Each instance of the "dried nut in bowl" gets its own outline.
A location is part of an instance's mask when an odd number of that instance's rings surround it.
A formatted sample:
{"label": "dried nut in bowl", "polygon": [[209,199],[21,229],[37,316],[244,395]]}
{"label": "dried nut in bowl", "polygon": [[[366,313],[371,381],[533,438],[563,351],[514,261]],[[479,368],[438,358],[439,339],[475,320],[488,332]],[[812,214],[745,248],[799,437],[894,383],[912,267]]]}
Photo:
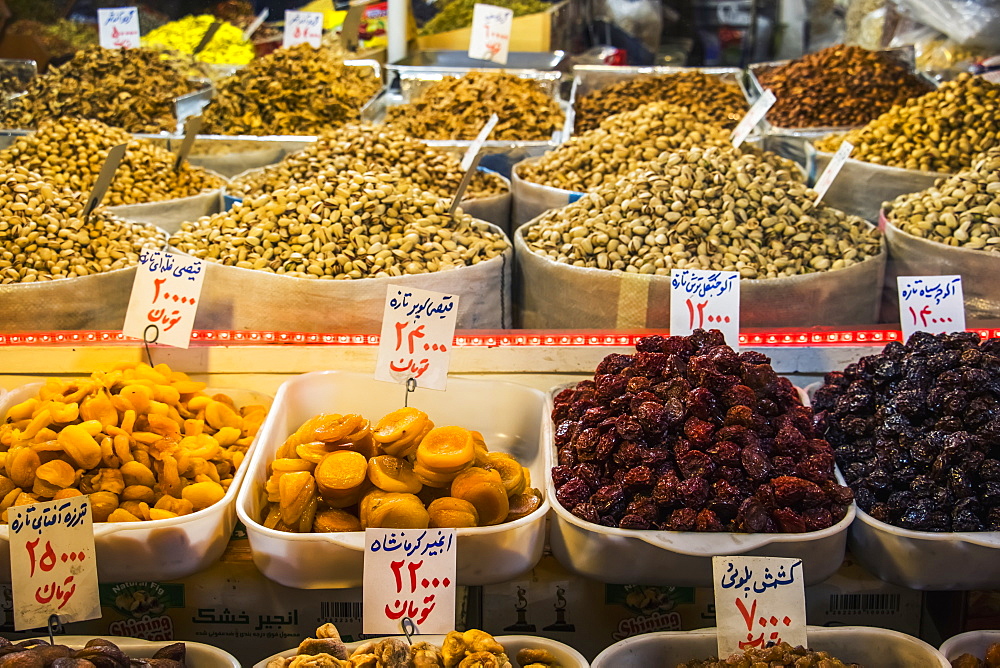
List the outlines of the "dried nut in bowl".
{"label": "dried nut in bowl", "polygon": [[9,507],[87,494],[90,498],[94,521],[139,521],[165,519],[190,514],[219,502],[225,495],[266,413],[266,407],[256,404],[237,409],[225,394],[207,395],[205,385],[166,365],[126,364],[107,372],[96,372],[89,378],[47,381],[36,395],[10,408],[0,428],[0,509],[6,522]]}

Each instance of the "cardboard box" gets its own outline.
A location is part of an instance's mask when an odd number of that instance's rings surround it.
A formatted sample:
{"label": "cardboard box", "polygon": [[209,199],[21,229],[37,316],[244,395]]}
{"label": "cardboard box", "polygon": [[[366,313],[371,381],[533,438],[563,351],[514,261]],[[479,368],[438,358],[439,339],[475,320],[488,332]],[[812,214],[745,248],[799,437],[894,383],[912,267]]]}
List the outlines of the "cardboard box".
{"label": "cardboard box", "polygon": [[[711,589],[633,585],[608,585],[578,577],[565,569],[552,556],[546,555],[528,577],[508,583],[483,587],[481,626],[492,634],[537,634],[568,644],[591,659],[608,646],[622,639],[643,633],[697,629],[715,626],[714,594]],[[922,602],[922,593],[885,583],[873,577],[848,557],[839,571],[827,581],[806,590],[808,624],[817,625],[865,625],[894,629],[913,635],[919,634]]]}
{"label": "cardboard box", "polygon": [[[543,52],[566,48],[565,36],[570,33],[567,29],[572,10],[571,5],[572,0],[563,0],[543,12],[515,17],[512,23],[509,51]],[[426,36],[422,35],[417,38],[417,46],[422,50],[444,49],[468,51],[471,35],[471,27]]]}
{"label": "cardboard box", "polygon": [[[250,666],[275,653],[295,647],[304,639],[313,635],[317,627],[328,621],[336,624],[346,642],[362,639],[362,594],[360,588],[333,590],[303,590],[286,587],[265,578],[251,561],[249,542],[244,534],[235,534],[221,560],[209,569],[179,581],[167,582],[132,582],[100,585],[102,619],[65,624],[61,632],[77,635],[97,636],[120,635],[152,640],[194,641],[219,647],[236,657],[243,666]],[[10,585],[3,585],[0,631],[6,636],[26,638],[45,635],[45,631],[14,633]],[[464,628],[467,589],[460,586],[456,606],[456,628]]]}

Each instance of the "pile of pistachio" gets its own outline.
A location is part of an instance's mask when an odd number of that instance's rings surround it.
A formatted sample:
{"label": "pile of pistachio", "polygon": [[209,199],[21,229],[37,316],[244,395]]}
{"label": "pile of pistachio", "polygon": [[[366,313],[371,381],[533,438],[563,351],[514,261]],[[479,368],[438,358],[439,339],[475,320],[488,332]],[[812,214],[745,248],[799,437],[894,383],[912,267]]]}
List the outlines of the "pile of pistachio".
{"label": "pile of pistachio", "polygon": [[95,183],[110,149],[125,142],[128,147],[102,203],[112,206],[152,202],[191,196],[224,185],[222,178],[184,162],[178,171],[174,170],[175,154],[146,140],[133,138],[129,133],[95,120],[65,117],[41,122],[35,133],[18,138],[12,145],[0,152],[0,165],[24,167],[51,183],[83,193],[89,193]]}
{"label": "pile of pistachio", "polygon": [[[228,190],[231,194],[243,197],[264,193],[315,177],[320,171],[398,171],[402,179],[416,187],[446,198],[454,195],[464,173],[457,155],[429,147],[426,143],[409,137],[395,127],[349,124],[322,134],[317,141],[288,156],[278,163],[247,174],[230,183]],[[464,199],[473,199],[504,193],[507,189],[503,181],[495,174],[477,171],[465,193]]]}
{"label": "pile of pistachio", "polygon": [[723,145],[665,153],[616,183],[607,183],[563,208],[549,210],[525,229],[524,238],[530,250],[554,261],[578,266],[645,274],[668,275],[673,268],[732,270],[749,279],[775,278],[844,268],[877,255],[882,247],[879,231],[862,219],[814,202],[816,193],[760,157]]}
{"label": "pile of pistachio", "polygon": [[950,177],[938,179],[932,187],[923,191],[901,195],[887,205],[886,217],[890,223],[910,234],[948,245],[995,253],[1000,253],[1000,145],[987,151],[976,159],[972,167]]}
{"label": "pile of pistachio", "polygon": [[460,77],[446,76],[430,85],[413,102],[388,108],[387,122],[412,137],[433,140],[473,140],[493,113],[498,115],[499,121],[490,136],[491,140],[545,141],[551,139],[555,131],[562,128],[565,116],[557,102],[538,81],[501,72],[471,71]]}
{"label": "pile of pistachio", "polygon": [[86,197],[67,188],[50,184],[24,167],[0,166],[0,284],[25,283],[70,278],[105,272],[136,265],[141,248],[162,248],[166,242],[164,236],[156,227],[122,220],[98,207],[87,220],[82,216]]}
{"label": "pile of pistachio", "polygon": [[843,140],[851,142],[855,147],[851,155],[853,159],[879,164],[924,171],[953,173],[969,166],[974,156],[1000,144],[1000,85],[989,82],[982,78],[963,73],[953,80],[944,83],[937,89],[892,108],[861,128],[842,134],[828,136],[814,143],[820,151],[835,152]]}
{"label": "pile of pistachio", "polygon": [[509,244],[501,233],[494,232],[458,209],[454,214],[447,213],[451,201],[399,182],[399,173],[363,173],[347,170],[321,172],[313,179],[245,199],[226,212],[187,223],[171,239],[171,245],[196,257],[228,265],[302,278],[327,279],[354,279],[434,272],[475,264],[502,254]]}
{"label": "pile of pistachio", "polygon": [[43,120],[68,116],[96,119],[131,132],[159,133],[175,131],[177,124],[174,108],[174,98],[197,90],[201,85],[191,81],[174,65],[162,59],[157,51],[142,49],[105,49],[97,47],[77,52],[71,60],[59,66],[53,66],[44,74],[35,77],[28,85],[25,94],[10,101],[0,111],[0,122],[7,128],[36,128]]}
{"label": "pile of pistachio", "polygon": [[203,133],[234,135],[313,135],[346,122],[359,120],[361,107],[382,87],[371,68],[348,66],[330,50],[303,43],[292,47],[282,48],[252,62],[247,66],[219,83],[216,95],[203,112]]}

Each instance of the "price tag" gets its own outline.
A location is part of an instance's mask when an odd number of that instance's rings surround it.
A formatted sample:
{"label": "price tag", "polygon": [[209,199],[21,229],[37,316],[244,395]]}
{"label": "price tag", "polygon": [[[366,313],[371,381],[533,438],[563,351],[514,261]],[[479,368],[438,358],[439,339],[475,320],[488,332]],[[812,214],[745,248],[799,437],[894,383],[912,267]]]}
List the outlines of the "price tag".
{"label": "price tag", "polygon": [[776,101],[776,97],[770,89],[766,89],[761,96],[751,107],[746,114],[733,131],[731,136],[733,146],[737,148],[742,144],[753,129],[765,116],[767,112]]}
{"label": "price tag", "polygon": [[478,3],[474,5],[468,57],[506,65],[508,59],[509,45],[514,15],[513,9]]}
{"label": "price tag", "polygon": [[323,12],[309,12],[290,10],[286,10],[282,46],[287,47],[294,46],[301,43],[307,43],[317,49],[321,44],[323,29]]}
{"label": "price tag", "polygon": [[943,276],[897,276],[901,327],[904,341],[908,339],[914,332],[943,333],[957,332],[966,330],[964,303],[961,275],[945,275]]}
{"label": "price tag", "polygon": [[717,629],[718,657],[724,657],[753,648],[764,648],[770,643],[786,642],[793,646],[807,646],[805,601],[801,559],[794,558],[746,557],[742,556],[714,556],[713,561],[713,573]]}
{"label": "price tag", "polygon": [[451,351],[457,319],[458,296],[390,285],[388,289],[382,324],[375,374],[374,379],[389,382],[404,383],[411,378],[416,379],[419,388],[445,390]]}
{"label": "price tag", "polygon": [[673,269],[671,275],[670,335],[690,335],[694,329],[717,329],[722,332],[728,345],[735,349],[739,346],[739,319],[740,277],[737,271]]}
{"label": "price tag", "polygon": [[138,266],[126,314],[123,332],[126,336],[186,349],[189,345],[204,277],[204,264],[202,260],[188,256],[172,254],[166,251],[143,249],[140,253]]}
{"label": "price tag", "polygon": [[446,634],[455,628],[456,529],[368,529],[365,533],[365,544],[363,587],[363,633],[381,635],[401,633],[404,617],[412,620],[421,634]]}
{"label": "price tag", "polygon": [[101,618],[101,612],[92,519],[88,495],[22,506],[8,509],[11,571],[15,630],[45,627],[51,614],[57,614],[61,623]]}
{"label": "price tag", "polygon": [[124,8],[97,9],[99,33],[99,42],[101,47],[110,49],[131,48],[138,48],[140,44],[140,29],[137,7],[122,7]]}
{"label": "price tag", "polygon": [[818,194],[813,204],[818,204],[825,195],[853,150],[854,146],[849,142],[843,141],[838,149],[817,181],[814,189]]}

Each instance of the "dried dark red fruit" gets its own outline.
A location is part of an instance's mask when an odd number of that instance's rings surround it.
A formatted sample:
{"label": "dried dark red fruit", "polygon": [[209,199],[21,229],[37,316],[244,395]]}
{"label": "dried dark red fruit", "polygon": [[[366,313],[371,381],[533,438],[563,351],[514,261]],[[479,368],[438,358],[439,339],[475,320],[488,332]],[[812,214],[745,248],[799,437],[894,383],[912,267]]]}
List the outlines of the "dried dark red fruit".
{"label": "dried dark red fruit", "polygon": [[599,520],[600,516],[596,509],[592,504],[586,503],[580,503],[573,507],[571,511],[573,515],[586,521],[597,523]]}
{"label": "dried dark red fruit", "polygon": [[581,503],[587,501],[591,494],[591,490],[587,484],[577,478],[572,478],[557,489],[556,495],[557,499],[562,506],[566,508],[572,508]]}
{"label": "dried dark red fruit", "polygon": [[681,508],[673,511],[667,523],[667,529],[675,531],[691,531],[695,529],[698,515],[698,511],[690,508]]}
{"label": "dried dark red fruit", "polygon": [[710,532],[720,532],[726,530],[714,511],[707,509],[702,509],[698,514],[696,519],[695,528],[697,531]]}

